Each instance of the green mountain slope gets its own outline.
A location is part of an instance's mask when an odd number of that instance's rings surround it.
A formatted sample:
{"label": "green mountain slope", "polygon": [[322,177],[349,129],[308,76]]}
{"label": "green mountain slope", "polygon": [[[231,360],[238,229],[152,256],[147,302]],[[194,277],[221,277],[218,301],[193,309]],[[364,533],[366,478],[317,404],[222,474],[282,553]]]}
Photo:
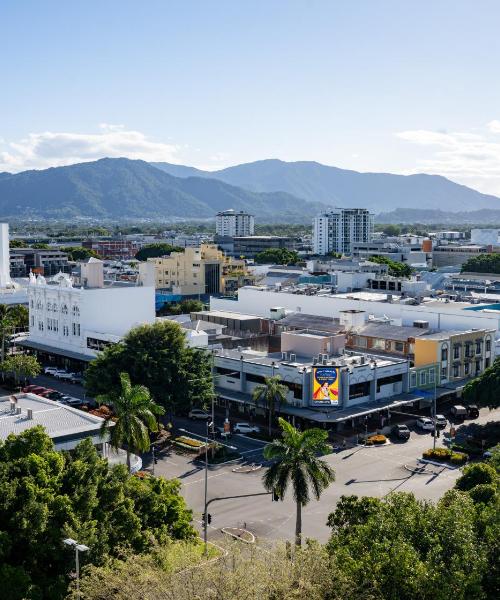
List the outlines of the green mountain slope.
{"label": "green mountain slope", "polygon": [[250,211],[259,218],[269,220],[307,221],[320,209],[322,205],[304,202],[284,192],[258,193],[238,188],[220,181],[194,177],[182,178],[172,176],[145,162],[122,158],[114,159],[105,158],[98,161],[36,171],[28,171],[0,178],[0,217],[34,217],[59,218],[83,217],[128,219],[139,218],[211,218],[219,210],[230,208]]}
{"label": "green mountain slope", "polygon": [[[309,201],[313,201],[335,206],[356,207],[365,207],[376,213],[394,210],[398,208],[440,209],[446,211],[468,211],[480,209],[500,209],[500,198],[484,194],[465,186],[453,182],[441,176],[421,174],[405,176],[386,173],[364,173],[327,166],[314,162],[288,162],[272,159],[238,165],[214,172],[197,171],[197,175],[212,178],[253,191],[262,192],[270,192],[280,190]],[[173,168],[181,177],[183,171],[179,166],[166,163],[155,163],[156,167],[170,173]]]}

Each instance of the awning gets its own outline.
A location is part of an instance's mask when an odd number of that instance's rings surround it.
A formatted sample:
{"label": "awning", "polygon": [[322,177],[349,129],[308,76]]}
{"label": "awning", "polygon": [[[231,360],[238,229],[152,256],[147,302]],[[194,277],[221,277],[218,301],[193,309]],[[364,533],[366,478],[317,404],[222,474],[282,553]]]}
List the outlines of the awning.
{"label": "awning", "polygon": [[[280,408],[280,413],[298,417],[319,423],[337,423],[379,412],[379,411],[395,409],[422,400],[422,396],[415,394],[402,394],[380,401],[361,404],[346,408],[314,409],[306,407],[296,407],[288,405],[282,405]],[[250,396],[241,392],[228,390],[218,387],[216,389],[217,395],[228,400],[253,406],[255,404]]]}
{"label": "awning", "polygon": [[87,355],[70,350],[59,348],[33,341],[27,340],[16,342],[16,345],[24,347],[30,349],[50,354],[54,354],[60,356],[71,359],[86,362],[92,361],[95,357]]}

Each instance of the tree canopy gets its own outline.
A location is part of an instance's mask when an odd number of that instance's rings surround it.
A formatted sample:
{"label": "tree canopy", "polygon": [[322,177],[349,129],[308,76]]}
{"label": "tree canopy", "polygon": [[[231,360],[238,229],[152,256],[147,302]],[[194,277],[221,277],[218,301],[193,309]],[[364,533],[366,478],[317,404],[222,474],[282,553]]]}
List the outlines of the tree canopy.
{"label": "tree canopy", "polygon": [[149,258],[159,257],[171,254],[173,252],[182,252],[184,248],[176,246],[171,245],[167,243],[154,243],[143,246],[136,254],[135,258],[140,261],[145,261]]}
{"label": "tree canopy", "polygon": [[486,406],[491,409],[500,407],[500,357],[495,360],[493,364],[477,377],[468,382],[464,387],[463,392],[463,396],[466,401],[481,406]]}
{"label": "tree canopy", "polygon": [[289,250],[285,248],[271,248],[258,253],[255,257],[255,262],[258,264],[270,264],[268,263],[284,265],[296,264],[299,258],[297,252]]}
{"label": "tree canopy", "polygon": [[470,258],[465,262],[463,264],[461,268],[461,272],[471,272],[495,274],[500,274],[500,253],[482,253]]}
{"label": "tree canopy", "polygon": [[128,474],[124,464],[109,468],[106,460],[101,458],[89,440],[82,441],[72,453],[55,451],[51,440],[39,425],[17,436],[11,435],[0,446],[0,575],[2,582],[2,600],[58,600],[64,596],[68,583],[68,575],[74,568],[74,553],[61,543],[64,537],[72,537],[90,548],[82,560],[87,564],[103,564],[108,557],[119,556],[128,550],[137,553],[147,552],[157,543],[164,543],[170,539],[194,540],[195,532],[190,523],[191,515],[179,493],[180,482],[151,477],[142,480]]}
{"label": "tree canopy", "polygon": [[81,261],[85,260],[89,258],[100,258],[99,254],[95,251],[91,249],[82,247],[74,246],[69,247],[61,247],[60,250],[68,254],[68,259],[72,261]]}
{"label": "tree canopy", "polygon": [[397,262],[390,259],[384,256],[373,255],[368,259],[371,261],[380,264],[385,264],[389,267],[388,271],[389,275],[397,277],[410,277],[412,273],[412,268],[407,264]]}
{"label": "tree canopy", "polygon": [[169,410],[186,410],[192,405],[202,406],[207,404],[212,396],[211,357],[204,351],[188,347],[181,327],[175,321],[163,320],[150,325],[142,325],[133,329],[126,335],[121,343],[107,347],[88,367],[85,376],[86,391],[92,396],[107,394],[110,390],[120,388],[119,373],[128,372],[132,383],[138,385],[144,385],[150,392],[154,400]]}
{"label": "tree canopy", "polygon": [[185,299],[178,303],[166,304],[160,309],[159,314],[164,315],[173,315],[188,314],[192,312],[198,312],[203,310],[204,306],[202,302],[196,299]]}

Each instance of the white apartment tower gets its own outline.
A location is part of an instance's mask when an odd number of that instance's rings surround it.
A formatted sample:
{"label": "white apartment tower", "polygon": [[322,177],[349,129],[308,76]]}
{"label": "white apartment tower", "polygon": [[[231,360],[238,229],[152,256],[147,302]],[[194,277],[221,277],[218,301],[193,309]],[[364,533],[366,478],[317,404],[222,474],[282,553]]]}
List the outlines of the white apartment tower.
{"label": "white apartment tower", "polygon": [[363,242],[370,242],[372,237],[373,229],[373,215],[367,209],[359,208],[334,208],[315,217],[313,221],[313,250],[315,254],[321,255],[325,255],[331,252],[336,252],[344,254],[351,254],[352,243]]}
{"label": "white apartment tower", "polygon": [[216,234],[220,236],[241,237],[252,236],[254,233],[254,216],[244,212],[243,211],[237,212],[233,209],[219,212],[216,216]]}

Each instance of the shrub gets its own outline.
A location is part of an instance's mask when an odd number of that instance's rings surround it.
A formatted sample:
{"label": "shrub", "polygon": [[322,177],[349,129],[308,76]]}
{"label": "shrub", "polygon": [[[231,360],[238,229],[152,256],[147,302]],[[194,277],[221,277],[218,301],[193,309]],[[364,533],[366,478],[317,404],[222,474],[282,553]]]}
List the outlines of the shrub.
{"label": "shrub", "polygon": [[429,449],[423,452],[423,458],[441,461],[445,461],[449,459],[452,454],[452,451],[446,448],[438,448],[434,449]]}
{"label": "shrub", "polygon": [[459,465],[463,464],[467,461],[468,455],[463,453],[455,452],[453,452],[450,457],[450,463]]}
{"label": "shrub", "polygon": [[368,437],[367,441],[371,441],[374,445],[381,444],[385,444],[387,440],[386,436],[382,434],[378,434]]}

